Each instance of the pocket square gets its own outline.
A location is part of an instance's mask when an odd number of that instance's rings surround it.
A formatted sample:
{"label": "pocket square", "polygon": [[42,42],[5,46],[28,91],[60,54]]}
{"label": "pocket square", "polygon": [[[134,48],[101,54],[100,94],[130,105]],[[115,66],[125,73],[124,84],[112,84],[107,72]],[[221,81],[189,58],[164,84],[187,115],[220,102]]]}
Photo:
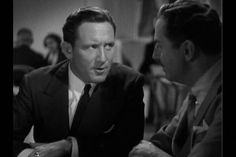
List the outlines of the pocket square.
{"label": "pocket square", "polygon": [[208,130],[209,127],[205,120],[203,120],[202,126],[193,126],[193,132],[195,132],[197,134],[201,133]]}
{"label": "pocket square", "polygon": [[106,134],[112,131],[115,126],[114,124],[102,133]]}

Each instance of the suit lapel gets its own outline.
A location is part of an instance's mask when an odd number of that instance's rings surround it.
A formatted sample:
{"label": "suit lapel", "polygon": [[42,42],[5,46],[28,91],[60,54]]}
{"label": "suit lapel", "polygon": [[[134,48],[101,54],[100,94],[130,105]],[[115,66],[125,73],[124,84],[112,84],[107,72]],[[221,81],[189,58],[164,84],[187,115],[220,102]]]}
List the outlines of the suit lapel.
{"label": "suit lapel", "polygon": [[[56,120],[60,123],[60,131],[64,131],[63,130],[67,132],[69,131],[69,124],[68,105],[68,62],[65,62],[60,66],[52,71],[50,71],[50,73],[52,76],[45,91],[45,93],[49,98],[51,103],[49,104],[51,105],[50,108],[52,108],[55,115],[58,115],[56,116],[60,118]],[[57,106],[60,105],[60,107]]]}
{"label": "suit lapel", "polygon": [[[173,147],[173,153],[174,153],[176,157],[183,157],[188,155],[191,150],[192,144],[192,131],[190,131],[190,134],[184,135],[183,131],[184,132],[187,132],[187,125],[186,110],[183,118],[180,123],[179,127],[177,129],[174,137],[173,144],[172,149]],[[205,114],[211,103],[209,103],[213,100],[217,93],[221,83],[221,74],[219,74],[211,87],[199,110],[197,115],[193,123],[193,126],[198,125],[202,120]],[[183,137],[187,136],[186,137],[186,138]],[[186,130],[184,130],[185,128]]]}
{"label": "suit lapel", "polygon": [[187,126],[187,117],[186,110],[183,112],[185,112],[182,118],[179,123],[179,126],[178,126],[174,135],[173,140],[172,146],[173,154],[178,154],[180,150],[181,150],[183,146],[186,141],[188,134],[188,132],[186,131],[188,127]]}
{"label": "suit lapel", "polygon": [[206,97],[202,103],[201,106],[193,123],[193,126],[199,125],[199,124],[202,120],[211,103],[210,102],[214,99],[217,94],[219,88],[221,84],[221,72],[217,77],[210,89]]}

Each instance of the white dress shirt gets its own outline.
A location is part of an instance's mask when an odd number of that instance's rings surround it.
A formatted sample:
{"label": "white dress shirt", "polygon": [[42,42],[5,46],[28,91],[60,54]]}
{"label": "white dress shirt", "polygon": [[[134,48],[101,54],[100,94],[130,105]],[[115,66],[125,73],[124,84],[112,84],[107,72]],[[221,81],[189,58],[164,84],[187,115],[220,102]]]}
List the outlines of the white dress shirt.
{"label": "white dress shirt", "polygon": [[68,97],[69,95],[69,106],[68,110],[69,114],[69,123],[70,129],[72,124],[72,123],[76,108],[77,108],[77,104],[82,94],[84,86],[85,86],[85,83],[82,81],[76,76],[75,75],[71,70],[70,66],[68,66],[69,84]]}
{"label": "white dress shirt", "polygon": [[[85,86],[85,83],[81,80],[73,73],[71,69],[70,65],[69,63],[68,70],[69,86],[68,93],[69,99],[69,106],[68,110],[69,114],[69,123],[70,129],[72,124],[74,115],[80,98],[83,94],[84,92],[83,90]],[[72,150],[71,157],[78,157],[78,144],[75,138],[73,137],[69,137],[72,141]],[[89,91],[89,92],[90,97],[94,89],[96,84],[90,83],[91,84],[91,88]]]}
{"label": "white dress shirt", "polygon": [[[85,86],[85,83],[76,76],[72,71],[69,64],[68,68],[69,84],[68,97],[69,95],[69,117],[70,127],[71,127],[73,119],[77,106],[78,103],[81,96],[84,92],[83,90]],[[95,87],[95,85],[94,83],[90,83],[91,85],[91,90],[90,88],[89,92],[90,97]]]}

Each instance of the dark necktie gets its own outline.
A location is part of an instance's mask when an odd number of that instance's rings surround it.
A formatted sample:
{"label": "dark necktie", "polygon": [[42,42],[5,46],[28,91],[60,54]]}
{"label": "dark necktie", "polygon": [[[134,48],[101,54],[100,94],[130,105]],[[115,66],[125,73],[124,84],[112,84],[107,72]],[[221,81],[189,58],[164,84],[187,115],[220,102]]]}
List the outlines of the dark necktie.
{"label": "dark necktie", "polygon": [[90,98],[89,93],[89,89],[90,91],[91,86],[90,84],[86,84],[84,88],[84,92],[79,101],[77,107],[75,114],[74,121],[73,119],[72,128],[75,124],[73,123],[76,123],[76,125],[79,125],[81,121],[81,117],[82,118],[86,108],[87,104],[88,103]]}
{"label": "dark necktie", "polygon": [[91,87],[91,85],[90,84],[86,84],[84,88],[84,93],[81,97],[78,103],[78,105],[80,105],[84,103],[87,103],[90,97],[89,92],[89,91]]}
{"label": "dark necktie", "polygon": [[197,99],[196,98],[194,95],[190,94],[188,100],[187,114],[188,122],[188,127],[190,130],[193,124],[194,118],[195,118],[194,115],[196,104]]}

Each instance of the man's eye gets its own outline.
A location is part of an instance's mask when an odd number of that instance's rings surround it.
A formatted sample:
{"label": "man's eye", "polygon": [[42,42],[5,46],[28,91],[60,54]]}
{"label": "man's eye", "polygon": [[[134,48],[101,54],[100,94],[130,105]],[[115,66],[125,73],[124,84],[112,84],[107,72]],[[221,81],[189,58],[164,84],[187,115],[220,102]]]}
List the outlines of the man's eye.
{"label": "man's eye", "polygon": [[161,46],[158,44],[155,45],[155,50],[158,51],[162,50],[161,49]]}
{"label": "man's eye", "polygon": [[105,46],[104,46],[106,50],[109,50],[114,47],[114,43],[107,43],[109,44],[105,44]]}
{"label": "man's eye", "polygon": [[98,45],[97,45],[93,44],[95,45],[90,45],[90,48],[95,49],[99,48],[98,47]]}

